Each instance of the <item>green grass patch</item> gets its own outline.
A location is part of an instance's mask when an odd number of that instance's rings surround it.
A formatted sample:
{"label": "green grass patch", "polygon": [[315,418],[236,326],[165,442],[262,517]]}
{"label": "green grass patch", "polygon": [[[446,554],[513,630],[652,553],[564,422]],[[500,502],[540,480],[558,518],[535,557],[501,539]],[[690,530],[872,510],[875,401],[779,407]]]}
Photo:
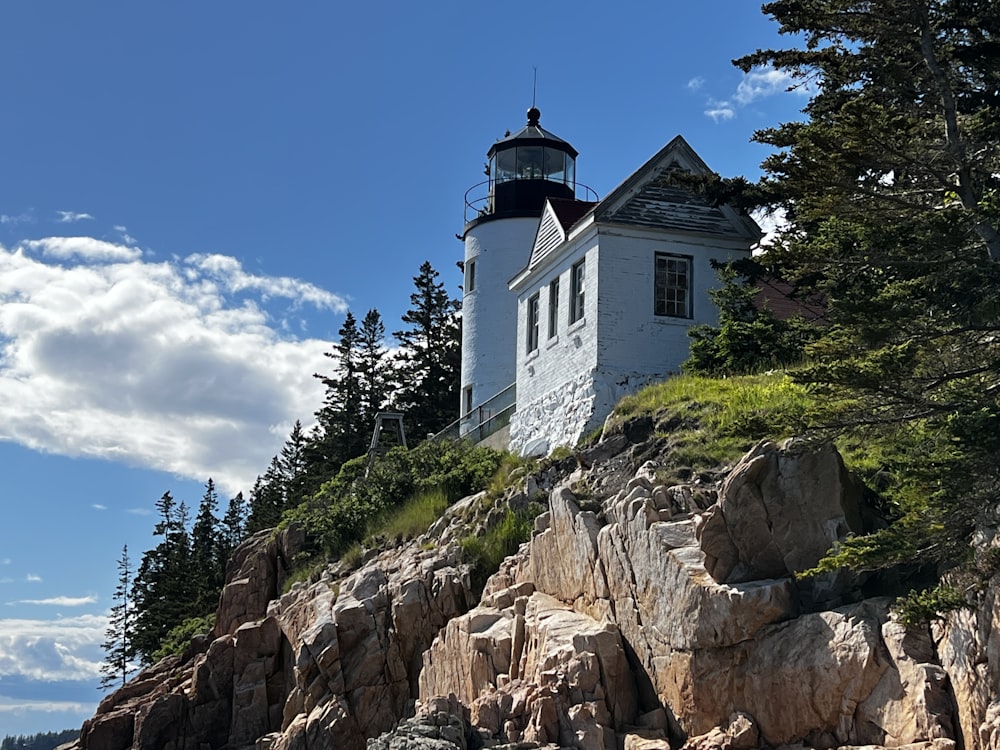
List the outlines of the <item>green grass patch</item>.
{"label": "green grass patch", "polygon": [[152,661],[156,662],[170,655],[181,654],[195,636],[211,633],[215,625],[215,614],[211,613],[200,617],[188,618],[170,630],[159,648],[152,656]]}
{"label": "green grass patch", "polygon": [[761,438],[779,440],[799,433],[804,430],[816,405],[807,388],[797,383],[785,372],[716,378],[690,374],[680,375],[651,386],[623,399],[615,408],[611,425],[640,416],[652,416],[656,421],[658,434],[670,440],[671,463],[703,469],[733,462]]}
{"label": "green grass patch", "polygon": [[510,510],[499,524],[482,536],[470,536],[461,540],[460,544],[465,558],[471,568],[470,576],[473,590],[476,596],[480,596],[488,578],[499,569],[500,565],[506,557],[515,553],[521,544],[530,539],[535,517],[544,508],[532,504],[527,510],[518,512]]}
{"label": "green grass patch", "polygon": [[392,540],[407,540],[412,539],[427,531],[430,526],[443,515],[449,505],[449,500],[442,488],[423,490],[403,505],[388,512],[379,523],[375,524],[371,533],[375,536],[384,536]]}

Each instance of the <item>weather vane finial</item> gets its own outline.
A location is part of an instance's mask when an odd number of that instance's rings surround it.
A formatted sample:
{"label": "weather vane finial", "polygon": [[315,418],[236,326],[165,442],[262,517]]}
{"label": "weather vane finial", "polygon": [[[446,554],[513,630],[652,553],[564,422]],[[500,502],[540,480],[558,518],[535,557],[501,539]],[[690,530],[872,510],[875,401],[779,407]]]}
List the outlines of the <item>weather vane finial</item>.
{"label": "weather vane finial", "polygon": [[536,108],[536,97],[537,75],[537,66],[533,66],[533,83],[532,104],[532,108]]}

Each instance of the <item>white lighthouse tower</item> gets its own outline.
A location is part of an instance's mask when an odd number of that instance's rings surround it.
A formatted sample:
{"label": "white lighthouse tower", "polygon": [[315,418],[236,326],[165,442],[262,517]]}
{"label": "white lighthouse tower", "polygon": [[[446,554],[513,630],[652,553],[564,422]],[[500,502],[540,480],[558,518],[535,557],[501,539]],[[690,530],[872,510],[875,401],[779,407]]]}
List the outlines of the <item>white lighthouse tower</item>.
{"label": "white lighthouse tower", "polygon": [[461,388],[461,416],[467,418],[464,433],[513,403],[516,363],[517,299],[508,286],[510,280],[527,265],[546,198],[574,199],[576,191],[575,168],[576,151],[570,144],[539,126],[540,111],[533,106],[527,113],[527,123],[524,128],[497,141],[488,152],[487,180],[466,192],[466,223],[461,237],[465,243]]}

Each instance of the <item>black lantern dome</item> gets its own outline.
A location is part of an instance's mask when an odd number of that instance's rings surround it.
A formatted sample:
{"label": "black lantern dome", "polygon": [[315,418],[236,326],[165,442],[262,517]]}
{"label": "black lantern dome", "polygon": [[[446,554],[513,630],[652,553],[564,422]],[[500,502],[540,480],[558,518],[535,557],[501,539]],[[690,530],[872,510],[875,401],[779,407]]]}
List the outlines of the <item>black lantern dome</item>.
{"label": "black lantern dome", "polygon": [[527,125],[516,133],[506,136],[495,143],[488,152],[489,195],[487,210],[480,215],[480,219],[516,216],[540,216],[546,198],[555,197],[573,199],[575,195],[575,160],[578,153],[569,143],[539,126],[540,111],[533,106],[527,111]]}

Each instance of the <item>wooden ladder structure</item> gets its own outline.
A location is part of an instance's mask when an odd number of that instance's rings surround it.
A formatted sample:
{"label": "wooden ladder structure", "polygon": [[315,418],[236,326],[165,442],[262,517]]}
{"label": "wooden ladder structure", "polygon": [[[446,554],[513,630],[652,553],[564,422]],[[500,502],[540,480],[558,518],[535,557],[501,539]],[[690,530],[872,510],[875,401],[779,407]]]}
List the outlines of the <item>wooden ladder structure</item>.
{"label": "wooden ladder structure", "polygon": [[402,413],[396,412],[377,412],[373,434],[368,454],[365,475],[367,477],[377,457],[383,455],[394,447],[407,447]]}

